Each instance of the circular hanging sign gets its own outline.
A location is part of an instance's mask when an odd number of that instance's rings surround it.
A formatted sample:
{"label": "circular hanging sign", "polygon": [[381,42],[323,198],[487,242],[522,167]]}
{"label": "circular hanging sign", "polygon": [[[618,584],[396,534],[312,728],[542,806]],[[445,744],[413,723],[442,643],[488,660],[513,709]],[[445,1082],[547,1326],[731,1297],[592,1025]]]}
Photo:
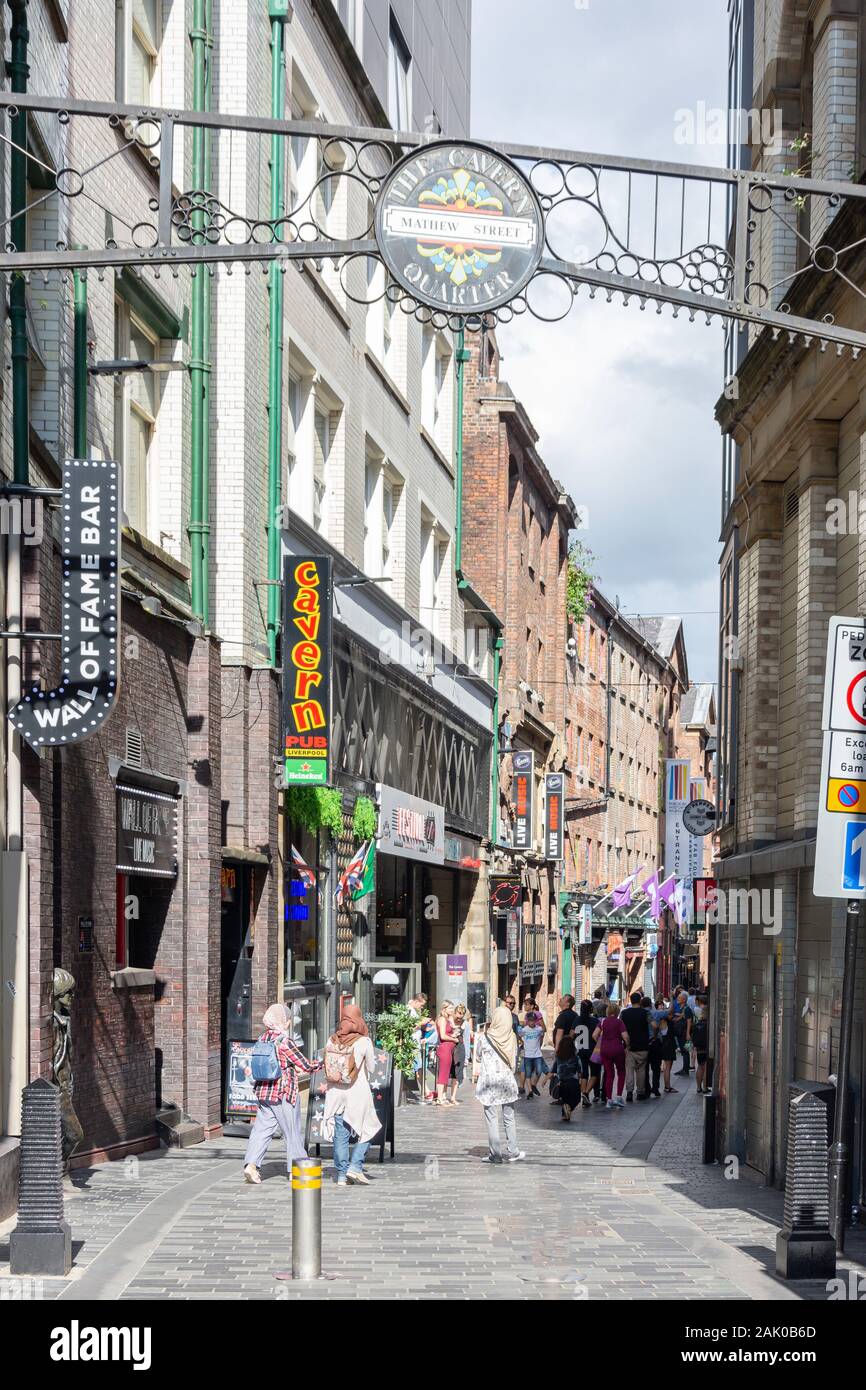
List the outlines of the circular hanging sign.
{"label": "circular hanging sign", "polygon": [[543,216],[539,200],[528,181],[513,163],[486,146],[473,143],[438,142],[415,150],[398,162],[383,183],[376,206],[375,231],[379,251],[393,279],[419,303],[454,315],[475,315],[507,304],[526,286],[538,267],[543,247]]}
{"label": "circular hanging sign", "polygon": [[703,799],[697,799],[688,803],[683,809],[682,813],[683,825],[690,834],[697,836],[704,836],[717,829],[717,822],[715,805],[710,801]]}

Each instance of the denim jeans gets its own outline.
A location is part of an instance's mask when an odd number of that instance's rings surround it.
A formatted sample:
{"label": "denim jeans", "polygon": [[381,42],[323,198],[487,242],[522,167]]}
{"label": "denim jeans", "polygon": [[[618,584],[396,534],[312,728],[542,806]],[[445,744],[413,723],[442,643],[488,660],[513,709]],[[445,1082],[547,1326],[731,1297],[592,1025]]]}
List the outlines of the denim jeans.
{"label": "denim jeans", "polygon": [[353,1150],[350,1163],[350,1133],[355,1133],[345,1124],[342,1114],[338,1114],[335,1118],[334,1138],[333,1142],[334,1164],[338,1177],[345,1177],[348,1172],[358,1173],[362,1170],[363,1163],[370,1145],[370,1140],[354,1143]]}

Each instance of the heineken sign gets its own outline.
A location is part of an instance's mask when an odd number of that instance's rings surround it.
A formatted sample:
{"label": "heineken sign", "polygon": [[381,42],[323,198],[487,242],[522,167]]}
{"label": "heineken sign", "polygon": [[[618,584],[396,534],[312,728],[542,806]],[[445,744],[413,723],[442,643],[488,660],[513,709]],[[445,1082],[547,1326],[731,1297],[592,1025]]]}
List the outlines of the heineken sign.
{"label": "heineken sign", "polygon": [[289,557],[285,559],[284,585],[283,656],[283,718],[285,785],[324,784],[328,782],[331,705],[332,560],[322,556]]}
{"label": "heineken sign", "polygon": [[543,246],[543,215],[535,191],[513,163],[486,146],[466,142],[459,144],[441,142],[424,147],[399,161],[383,184],[376,207],[375,231],[379,250],[392,278],[420,304],[452,314],[471,316],[504,305],[521,292],[538,268]]}
{"label": "heineken sign", "polygon": [[107,460],[64,459],[62,466],[62,516],[61,677],[56,689],[46,690],[36,685],[7,713],[13,728],[34,748],[76,744],[98,731],[111,712],[116,698],[119,673],[118,637],[119,625],[119,588],[118,583],[119,523],[118,464]]}

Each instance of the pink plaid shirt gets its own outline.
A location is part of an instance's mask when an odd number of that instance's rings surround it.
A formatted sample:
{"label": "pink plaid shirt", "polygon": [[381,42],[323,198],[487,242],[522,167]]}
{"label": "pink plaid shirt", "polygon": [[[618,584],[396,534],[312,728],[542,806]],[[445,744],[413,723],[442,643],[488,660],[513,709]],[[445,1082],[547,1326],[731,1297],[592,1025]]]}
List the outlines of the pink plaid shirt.
{"label": "pink plaid shirt", "polygon": [[266,1029],[257,1041],[275,1043],[281,1070],[281,1076],[278,1080],[254,1082],[257,1101],[275,1103],[285,1098],[290,1104],[294,1104],[298,1097],[297,1071],[312,1073],[318,1069],[318,1064],[307,1060],[286,1035],[271,1029]]}

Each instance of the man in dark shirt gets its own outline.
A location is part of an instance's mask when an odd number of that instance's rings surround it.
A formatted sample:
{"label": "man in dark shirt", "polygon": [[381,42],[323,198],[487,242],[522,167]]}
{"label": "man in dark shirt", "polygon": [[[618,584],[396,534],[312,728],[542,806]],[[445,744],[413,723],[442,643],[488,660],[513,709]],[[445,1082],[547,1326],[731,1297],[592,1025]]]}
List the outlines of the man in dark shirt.
{"label": "man in dark shirt", "polygon": [[576,1029],[579,1019],[578,1015],[574,1008],[575,998],[570,995],[565,995],[559,1000],[560,1012],[555,1020],[553,1032],[553,1046],[555,1051],[563,1037],[571,1035]]}
{"label": "man in dark shirt", "polygon": [[628,1103],[634,1100],[633,1091],[637,1092],[637,1099],[645,1100],[647,1091],[646,1076],[649,1045],[649,1019],[646,1011],[641,1006],[642,995],[638,992],[630,994],[630,1006],[621,1011],[620,1020],[628,1034],[629,1042],[626,1057],[625,1099]]}

